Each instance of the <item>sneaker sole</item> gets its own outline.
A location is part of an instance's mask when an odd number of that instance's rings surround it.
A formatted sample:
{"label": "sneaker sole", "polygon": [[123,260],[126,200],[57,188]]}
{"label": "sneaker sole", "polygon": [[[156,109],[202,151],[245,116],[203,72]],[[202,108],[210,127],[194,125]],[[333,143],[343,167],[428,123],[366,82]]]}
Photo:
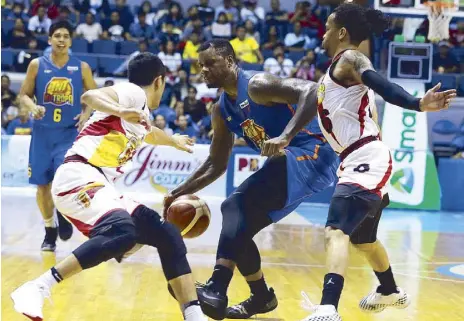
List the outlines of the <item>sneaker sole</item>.
{"label": "sneaker sole", "polygon": [[276,305],[272,307],[265,310],[260,311],[256,313],[248,315],[249,316],[231,316],[226,313],[226,314],[225,318],[232,319],[248,319],[252,317],[257,315],[264,314],[268,313],[274,310],[278,307],[278,302]]}
{"label": "sneaker sole", "polygon": [[41,248],[41,251],[44,252],[55,252],[56,248],[56,246],[53,248]]}
{"label": "sneaker sole", "polygon": [[225,317],[225,311],[224,314],[218,314],[217,309],[213,306],[205,302],[200,301],[200,306],[204,314],[211,318],[215,320],[223,320]]}
{"label": "sneaker sole", "polygon": [[385,309],[390,308],[394,308],[399,310],[406,309],[410,304],[411,303],[409,299],[408,299],[406,304],[400,305],[394,305],[396,304],[390,305],[385,305],[375,310],[369,310],[359,307],[361,311],[365,312],[363,313],[374,314],[379,313],[384,311]]}

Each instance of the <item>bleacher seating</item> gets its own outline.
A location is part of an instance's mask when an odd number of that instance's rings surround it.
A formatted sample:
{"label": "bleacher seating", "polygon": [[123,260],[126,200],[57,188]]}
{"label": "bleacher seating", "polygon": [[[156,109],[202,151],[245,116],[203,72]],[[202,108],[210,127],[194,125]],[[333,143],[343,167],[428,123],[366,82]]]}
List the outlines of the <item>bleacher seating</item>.
{"label": "bleacher seating", "polygon": [[109,40],[97,40],[92,43],[92,52],[96,54],[100,54],[115,55],[116,53],[116,42]]}
{"label": "bleacher seating", "polygon": [[456,89],[457,87],[457,78],[460,74],[446,74],[434,73],[432,76],[432,81],[429,86],[432,87],[441,82],[441,90]]}
{"label": "bleacher seating", "polygon": [[14,58],[15,56],[14,52],[7,50],[2,49],[1,52],[1,66],[2,70],[8,70],[8,71],[13,69]]}
{"label": "bleacher seating", "polygon": [[88,43],[85,39],[75,38],[72,42],[71,50],[76,53],[87,53],[88,51]]}
{"label": "bleacher seating", "polygon": [[103,57],[105,58],[100,58],[98,59],[99,63],[99,71],[100,75],[105,76],[111,76],[118,67],[125,61],[125,57]]}
{"label": "bleacher seating", "polygon": [[119,51],[120,55],[129,55],[138,50],[138,45],[136,42],[130,41],[124,41],[120,43],[120,49]]}
{"label": "bleacher seating", "polygon": [[77,58],[80,60],[88,63],[90,67],[93,72],[97,71],[98,69],[99,64],[98,63],[98,59],[96,56],[87,54],[75,54],[76,58]]}

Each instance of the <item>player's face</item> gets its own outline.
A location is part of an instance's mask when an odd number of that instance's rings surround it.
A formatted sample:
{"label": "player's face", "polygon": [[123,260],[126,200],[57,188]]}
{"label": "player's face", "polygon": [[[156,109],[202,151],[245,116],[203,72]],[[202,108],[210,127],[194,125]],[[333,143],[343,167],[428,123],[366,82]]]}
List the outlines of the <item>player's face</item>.
{"label": "player's face", "polygon": [[205,82],[209,88],[216,88],[223,87],[223,81],[229,77],[227,77],[231,69],[230,63],[225,58],[220,55],[216,54],[214,48],[210,48],[206,50],[201,52],[200,52],[198,61],[201,69],[201,74]]}
{"label": "player's face", "polygon": [[71,35],[70,35],[68,30],[64,28],[60,28],[55,31],[51,37],[49,37],[49,43],[52,47],[52,51],[56,53],[67,53],[69,48],[71,45]]}
{"label": "player's face", "polygon": [[340,29],[338,28],[334,22],[334,14],[331,14],[328,18],[326,24],[326,31],[323,37],[322,46],[327,52],[330,57],[333,57],[338,46],[340,42],[339,39],[339,33]]}

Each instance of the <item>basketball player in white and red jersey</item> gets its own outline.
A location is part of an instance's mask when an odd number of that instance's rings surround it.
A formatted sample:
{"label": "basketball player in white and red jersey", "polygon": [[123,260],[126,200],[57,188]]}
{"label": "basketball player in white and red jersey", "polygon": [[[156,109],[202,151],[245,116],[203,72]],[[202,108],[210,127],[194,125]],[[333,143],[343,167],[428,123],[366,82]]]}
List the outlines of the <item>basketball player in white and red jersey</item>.
{"label": "basketball player in white and red jersey", "polygon": [[82,97],[82,102],[95,110],[66,155],[64,162],[58,169],[52,185],[52,194],[55,205],[68,220],[83,234],[89,238],[69,256],[38,278],[23,285],[13,292],[11,296],[16,310],[33,320],[43,320],[42,309],[45,297],[50,296],[51,287],[82,271],[114,258],[120,262],[122,258],[132,253],[144,245],[150,245],[158,249],[164,274],[180,305],[186,321],[205,321],[206,319],[201,311],[189,265],[186,258],[186,248],[178,229],[170,223],[163,221],[155,211],[128,198],[116,190],[113,183],[124,171],[124,167],[132,158],[143,142],[155,145],[168,145],[184,151],[190,151],[188,145],[192,145],[192,140],[186,136],[167,136],[163,131],[148,125],[149,110],[158,107],[165,85],[165,67],[158,57],[150,53],[143,53],[132,59],[129,64],[128,76],[129,82],[86,92]]}
{"label": "basketball player in white and red jersey", "polygon": [[[392,171],[392,162],[389,149],[380,139],[378,126],[373,118],[375,113],[374,92],[378,93],[388,102],[406,109],[418,111],[437,111],[448,107],[452,98],[456,96],[456,90],[438,92],[440,84],[428,91],[423,98],[415,98],[398,85],[391,83],[374,71],[369,59],[357,50],[360,43],[374,34],[380,35],[388,26],[388,21],[380,11],[361,7],[356,4],[343,3],[328,18],[322,45],[333,61],[327,73],[320,82],[317,105],[317,113],[322,132],[334,150],[339,154],[341,162],[338,172],[339,180],[330,205],[326,226],[327,258],[326,264],[328,271],[324,278],[321,305],[313,306],[305,295],[313,314],[307,317],[305,321],[341,321],[337,310],[348,262],[350,242],[363,253],[375,272],[380,284],[374,291],[362,299],[359,306],[364,312],[380,312],[387,307],[406,308],[410,302],[408,295],[396,285],[385,248],[376,238],[378,224],[382,211],[389,203],[385,188]],[[290,137],[265,141],[265,154],[272,155],[285,145]],[[309,119],[315,110],[308,110]],[[285,132],[298,132],[292,129]]]}

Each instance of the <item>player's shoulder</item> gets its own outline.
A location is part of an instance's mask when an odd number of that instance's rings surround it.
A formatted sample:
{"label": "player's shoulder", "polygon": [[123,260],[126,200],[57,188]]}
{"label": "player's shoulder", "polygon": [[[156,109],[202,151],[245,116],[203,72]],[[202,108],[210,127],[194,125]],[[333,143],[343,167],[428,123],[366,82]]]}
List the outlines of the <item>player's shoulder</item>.
{"label": "player's shoulder", "polygon": [[343,63],[352,65],[356,65],[360,62],[367,61],[365,60],[369,61],[369,58],[364,54],[360,51],[355,49],[350,49],[343,52],[340,57],[340,62]]}
{"label": "player's shoulder", "polygon": [[34,58],[29,64],[29,66],[34,68],[38,68],[41,61],[43,57],[37,57],[39,58]]}

